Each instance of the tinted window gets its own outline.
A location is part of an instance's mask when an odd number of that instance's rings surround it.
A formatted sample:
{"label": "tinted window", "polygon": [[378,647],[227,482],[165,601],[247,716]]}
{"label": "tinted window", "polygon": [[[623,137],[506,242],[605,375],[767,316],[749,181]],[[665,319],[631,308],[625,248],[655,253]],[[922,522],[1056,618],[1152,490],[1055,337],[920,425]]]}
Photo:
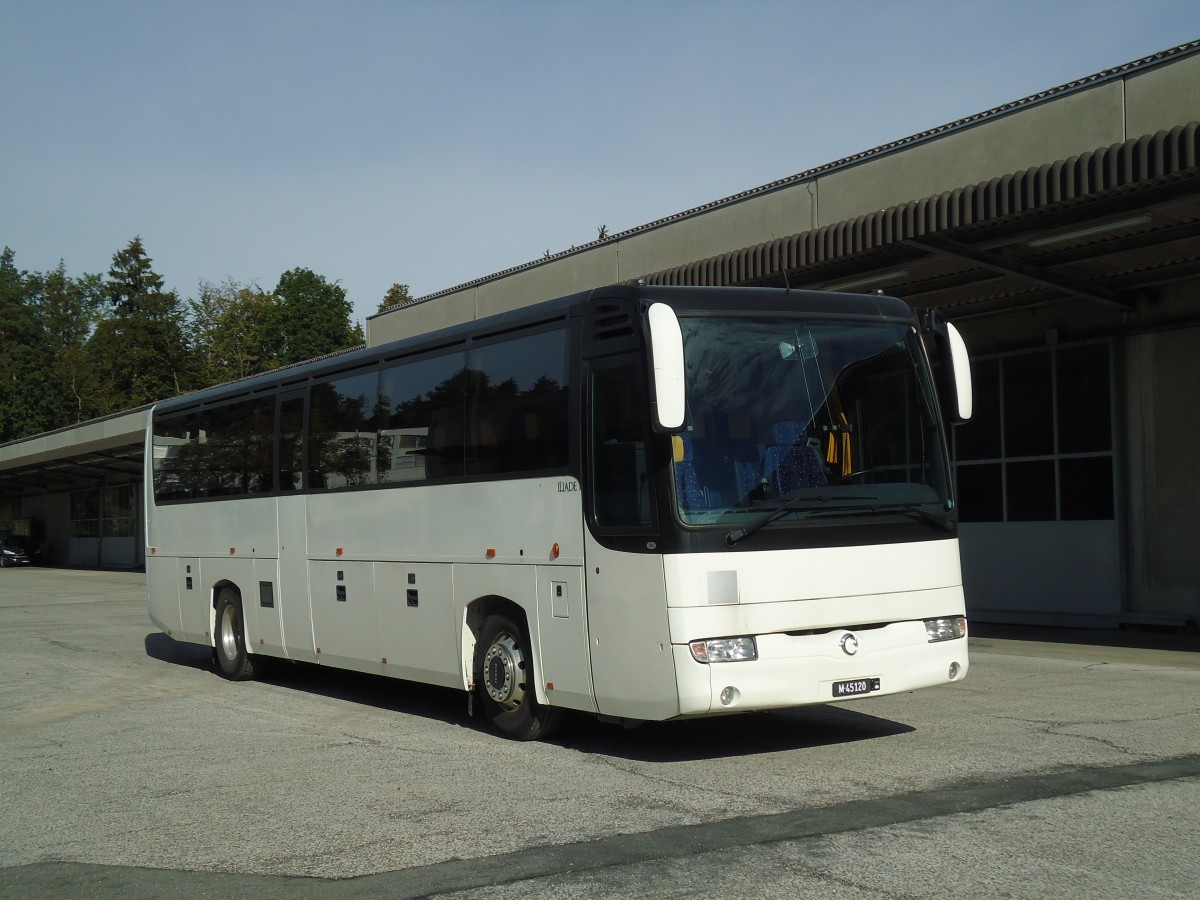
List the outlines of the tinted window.
{"label": "tinted window", "polygon": [[560,330],[517,338],[471,350],[467,356],[467,406],[466,471],[469,476],[565,468],[568,460],[568,347],[566,331]]}
{"label": "tinted window", "polygon": [[298,393],[279,403],[279,430],[276,444],[275,397],[259,398],[155,420],[153,445],[156,500],[231,497],[267,491],[317,490],[563,469],[569,458],[569,333],[562,329],[489,344],[466,353],[460,351],[337,376],[313,384],[306,399]]}
{"label": "tinted window", "polygon": [[[185,499],[197,496],[197,487],[200,482],[199,429],[198,418],[188,415],[156,420],[154,426],[153,451],[153,473],[156,501]],[[86,518],[73,512],[73,519]]]}
{"label": "tinted window", "polygon": [[277,487],[282,491],[300,490],[303,486],[304,397],[299,396],[286,399],[280,402]]}
{"label": "tinted window", "polygon": [[592,498],[595,521],[599,526],[640,528],[653,525],[647,449],[649,434],[645,379],[639,377],[635,365],[629,364],[595,370],[591,377]]}
{"label": "tinted window", "polygon": [[460,477],[463,473],[464,381],[464,353],[455,353],[444,356],[407,362],[384,369],[381,376],[381,416],[378,453],[379,481],[387,483],[414,482],[432,479]]}
{"label": "tinted window", "polygon": [[376,370],[342,377],[314,385],[310,395],[309,456],[308,484],[310,488],[337,488],[375,483],[376,407],[378,403],[379,374]]}
{"label": "tinted window", "polygon": [[241,496],[273,490],[272,471],[272,442],[274,427],[274,398],[267,397],[245,400],[191,414],[161,420],[155,423],[154,456],[155,497],[159,500],[230,496]]}

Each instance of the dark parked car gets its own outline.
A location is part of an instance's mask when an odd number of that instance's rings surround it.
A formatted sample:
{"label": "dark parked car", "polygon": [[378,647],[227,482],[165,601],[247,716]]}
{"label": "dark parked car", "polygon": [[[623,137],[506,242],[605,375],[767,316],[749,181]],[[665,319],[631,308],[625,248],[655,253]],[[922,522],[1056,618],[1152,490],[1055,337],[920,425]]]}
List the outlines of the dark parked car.
{"label": "dark parked car", "polygon": [[0,538],[0,566],[6,567],[37,564],[40,560],[40,550],[31,538],[19,535],[6,535]]}

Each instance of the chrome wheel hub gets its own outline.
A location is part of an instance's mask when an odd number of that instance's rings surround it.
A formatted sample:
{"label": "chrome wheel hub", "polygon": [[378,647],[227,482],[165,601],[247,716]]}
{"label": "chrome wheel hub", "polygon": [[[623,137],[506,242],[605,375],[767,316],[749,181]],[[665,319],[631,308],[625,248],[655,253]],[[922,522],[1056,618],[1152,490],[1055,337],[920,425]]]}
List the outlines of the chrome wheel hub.
{"label": "chrome wheel hub", "polygon": [[525,684],[524,677],[525,661],[520,647],[511,634],[501,633],[494,639],[483,660],[483,680],[485,688],[490,698],[505,710],[510,711],[520,708],[525,696]]}
{"label": "chrome wheel hub", "polygon": [[230,660],[236,659],[238,651],[237,644],[237,636],[235,608],[231,605],[226,605],[222,612],[218,633],[218,642],[221,652],[225,659]]}

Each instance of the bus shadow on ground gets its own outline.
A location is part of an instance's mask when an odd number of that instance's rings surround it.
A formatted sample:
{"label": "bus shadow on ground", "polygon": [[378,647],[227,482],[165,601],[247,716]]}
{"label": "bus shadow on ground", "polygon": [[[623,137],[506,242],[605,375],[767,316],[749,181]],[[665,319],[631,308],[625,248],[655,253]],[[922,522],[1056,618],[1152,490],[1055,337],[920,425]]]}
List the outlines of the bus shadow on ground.
{"label": "bus shadow on ground", "polygon": [[206,647],[177,641],[162,632],[152,632],[145,637],[144,644],[146,654],[149,658],[183,667],[203,670],[212,668],[212,650]]}
{"label": "bus shadow on ground", "polygon": [[[413,715],[485,731],[488,723],[482,717],[468,718],[465,693],[457,690],[308,663],[272,659],[260,681],[312,695],[409,715]],[[176,641],[163,633],[151,633],[144,638],[147,656],[165,663],[208,672],[212,677],[222,678],[214,663],[212,648]]]}
{"label": "bus shadow on ground", "polygon": [[643,762],[677,762],[715,758],[725,758],[839,745],[912,733],[916,729],[906,724],[840,707],[820,705],[790,709],[664,722],[649,722],[630,729],[585,718],[574,718],[557,742],[576,751]]}
{"label": "bus shadow on ground", "polygon": [[[561,731],[545,742],[578,752],[645,762],[672,762],[740,756],[847,744],[915,732],[909,725],[839,706],[820,705],[783,710],[663,722],[647,722],[630,728],[583,713],[570,713]],[[479,710],[469,717],[465,693],[458,690],[311,664],[274,660],[262,680],[290,690],[405,715],[411,715],[499,737]],[[176,641],[159,631],[145,636],[146,656],[169,664],[207,672],[218,678],[210,648]]]}

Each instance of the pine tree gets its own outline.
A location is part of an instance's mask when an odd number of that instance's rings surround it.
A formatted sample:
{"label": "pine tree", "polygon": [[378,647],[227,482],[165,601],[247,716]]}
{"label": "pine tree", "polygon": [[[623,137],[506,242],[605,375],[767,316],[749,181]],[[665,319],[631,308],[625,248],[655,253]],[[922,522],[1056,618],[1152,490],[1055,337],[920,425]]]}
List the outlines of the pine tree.
{"label": "pine tree", "polygon": [[85,274],[77,278],[68,277],[64,263],[60,261],[57,269],[40,276],[37,309],[54,351],[54,380],[60,401],[56,420],[50,427],[61,427],[82,421],[98,414],[97,402],[98,386],[85,352],[85,344],[96,324],[98,309],[103,300],[103,281],[100,275]]}
{"label": "pine tree", "polygon": [[15,253],[6,246],[0,254],[0,442],[14,439],[47,430],[54,421],[57,396],[53,388],[51,372],[54,355],[46,331],[39,318],[33,301],[37,286],[37,278],[15,268]]}
{"label": "pine tree", "polygon": [[95,371],[100,391],[98,406],[101,414],[123,411],[182,393],[196,386],[194,363],[185,340],[181,305],[175,292],[163,290],[163,280],[154,270],[139,238],[135,237],[126,248],[116,254],[103,288],[110,309],[98,324],[87,344],[87,355]]}

